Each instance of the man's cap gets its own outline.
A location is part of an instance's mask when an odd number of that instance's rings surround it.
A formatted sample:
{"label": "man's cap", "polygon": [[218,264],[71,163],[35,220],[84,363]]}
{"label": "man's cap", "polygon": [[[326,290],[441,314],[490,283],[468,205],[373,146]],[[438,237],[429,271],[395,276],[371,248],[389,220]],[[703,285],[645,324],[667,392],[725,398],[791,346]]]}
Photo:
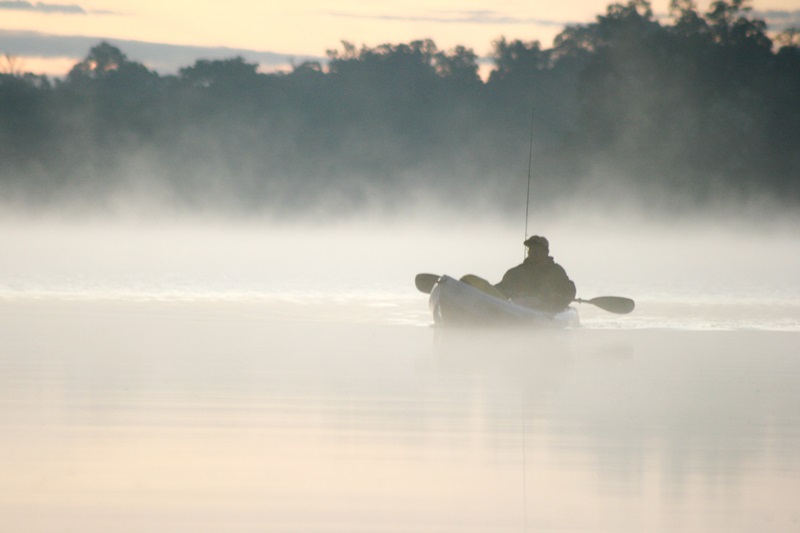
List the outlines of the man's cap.
{"label": "man's cap", "polygon": [[534,246],[540,246],[549,251],[549,244],[548,240],[544,237],[535,235],[531,237],[524,241],[524,245],[530,248]]}

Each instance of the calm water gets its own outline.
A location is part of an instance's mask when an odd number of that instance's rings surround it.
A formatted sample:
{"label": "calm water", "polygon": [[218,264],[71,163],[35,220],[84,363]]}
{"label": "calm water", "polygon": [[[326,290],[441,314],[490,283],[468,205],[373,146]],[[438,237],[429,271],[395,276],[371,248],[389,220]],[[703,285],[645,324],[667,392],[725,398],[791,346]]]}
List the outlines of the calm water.
{"label": "calm water", "polygon": [[[474,332],[432,329],[425,296],[414,292],[411,282],[416,271],[457,268],[433,257],[429,268],[387,261],[383,276],[368,273],[375,267],[328,255],[326,278],[304,253],[293,267],[268,244],[262,253],[249,236],[215,241],[219,246],[195,246],[183,233],[125,239],[123,246],[95,228],[66,242],[45,240],[43,229],[29,230],[0,255],[0,530],[13,532],[200,531],[341,532],[651,531],[718,532],[789,531],[800,530],[800,300],[797,296],[797,260],[763,266],[771,275],[752,281],[759,262],[742,261],[743,280],[723,274],[684,280],[675,275],[635,276],[638,265],[602,270],[593,282],[580,283],[585,298],[610,292],[637,298],[637,312],[623,318],[583,306],[581,329],[551,332]],[[566,254],[579,276],[588,279],[577,259]],[[482,273],[506,264],[468,267]],[[6,243],[20,232],[5,228]]]}

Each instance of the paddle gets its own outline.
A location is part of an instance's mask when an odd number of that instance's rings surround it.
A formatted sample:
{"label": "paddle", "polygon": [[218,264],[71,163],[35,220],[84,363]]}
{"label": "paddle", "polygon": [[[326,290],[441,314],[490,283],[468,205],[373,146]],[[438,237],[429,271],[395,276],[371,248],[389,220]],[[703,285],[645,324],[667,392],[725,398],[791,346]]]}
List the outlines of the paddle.
{"label": "paddle", "polygon": [[440,277],[439,275],[424,273],[420,273],[415,276],[415,284],[417,289],[421,292],[428,294],[430,294],[434,286],[438,281]]}
{"label": "paddle", "polygon": [[608,312],[619,314],[627,314],[633,311],[635,304],[634,300],[629,298],[614,296],[602,296],[586,300],[579,298],[575,299],[574,302],[581,303],[586,303],[594,305]]}
{"label": "paddle", "polygon": [[[574,302],[591,304],[611,313],[622,314],[627,314],[633,311],[635,306],[634,300],[625,297],[611,296],[602,296],[586,300],[579,298],[574,300]],[[421,292],[429,294],[441,276],[428,273],[421,273],[416,275],[415,280],[416,288]]]}

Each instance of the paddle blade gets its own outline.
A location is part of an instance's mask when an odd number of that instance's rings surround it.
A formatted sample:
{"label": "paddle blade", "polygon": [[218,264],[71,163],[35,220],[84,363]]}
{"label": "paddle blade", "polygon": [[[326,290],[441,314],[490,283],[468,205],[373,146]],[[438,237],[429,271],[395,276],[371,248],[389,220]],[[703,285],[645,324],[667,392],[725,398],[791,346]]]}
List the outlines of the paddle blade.
{"label": "paddle blade", "polygon": [[586,300],[579,299],[575,301],[582,303],[589,303],[609,312],[620,314],[627,314],[633,311],[635,307],[635,301],[629,298],[614,296],[602,296]]}
{"label": "paddle blade", "polygon": [[433,274],[424,273],[416,274],[415,280],[415,284],[417,289],[421,292],[428,294],[430,294],[434,286],[439,280],[440,276]]}

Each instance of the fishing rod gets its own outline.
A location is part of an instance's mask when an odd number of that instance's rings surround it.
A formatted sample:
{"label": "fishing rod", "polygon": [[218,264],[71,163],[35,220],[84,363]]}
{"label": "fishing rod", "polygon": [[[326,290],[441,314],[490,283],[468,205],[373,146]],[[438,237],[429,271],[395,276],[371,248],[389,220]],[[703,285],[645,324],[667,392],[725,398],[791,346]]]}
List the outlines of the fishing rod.
{"label": "fishing rod", "polygon": [[[529,209],[530,203],[531,180],[532,172],[532,156],[533,146],[534,124],[535,107],[532,106],[531,111],[530,134],[529,152],[528,173],[526,200],[525,221],[525,233],[523,242],[527,240],[528,236]],[[525,249],[523,252],[523,261],[527,255]]]}

